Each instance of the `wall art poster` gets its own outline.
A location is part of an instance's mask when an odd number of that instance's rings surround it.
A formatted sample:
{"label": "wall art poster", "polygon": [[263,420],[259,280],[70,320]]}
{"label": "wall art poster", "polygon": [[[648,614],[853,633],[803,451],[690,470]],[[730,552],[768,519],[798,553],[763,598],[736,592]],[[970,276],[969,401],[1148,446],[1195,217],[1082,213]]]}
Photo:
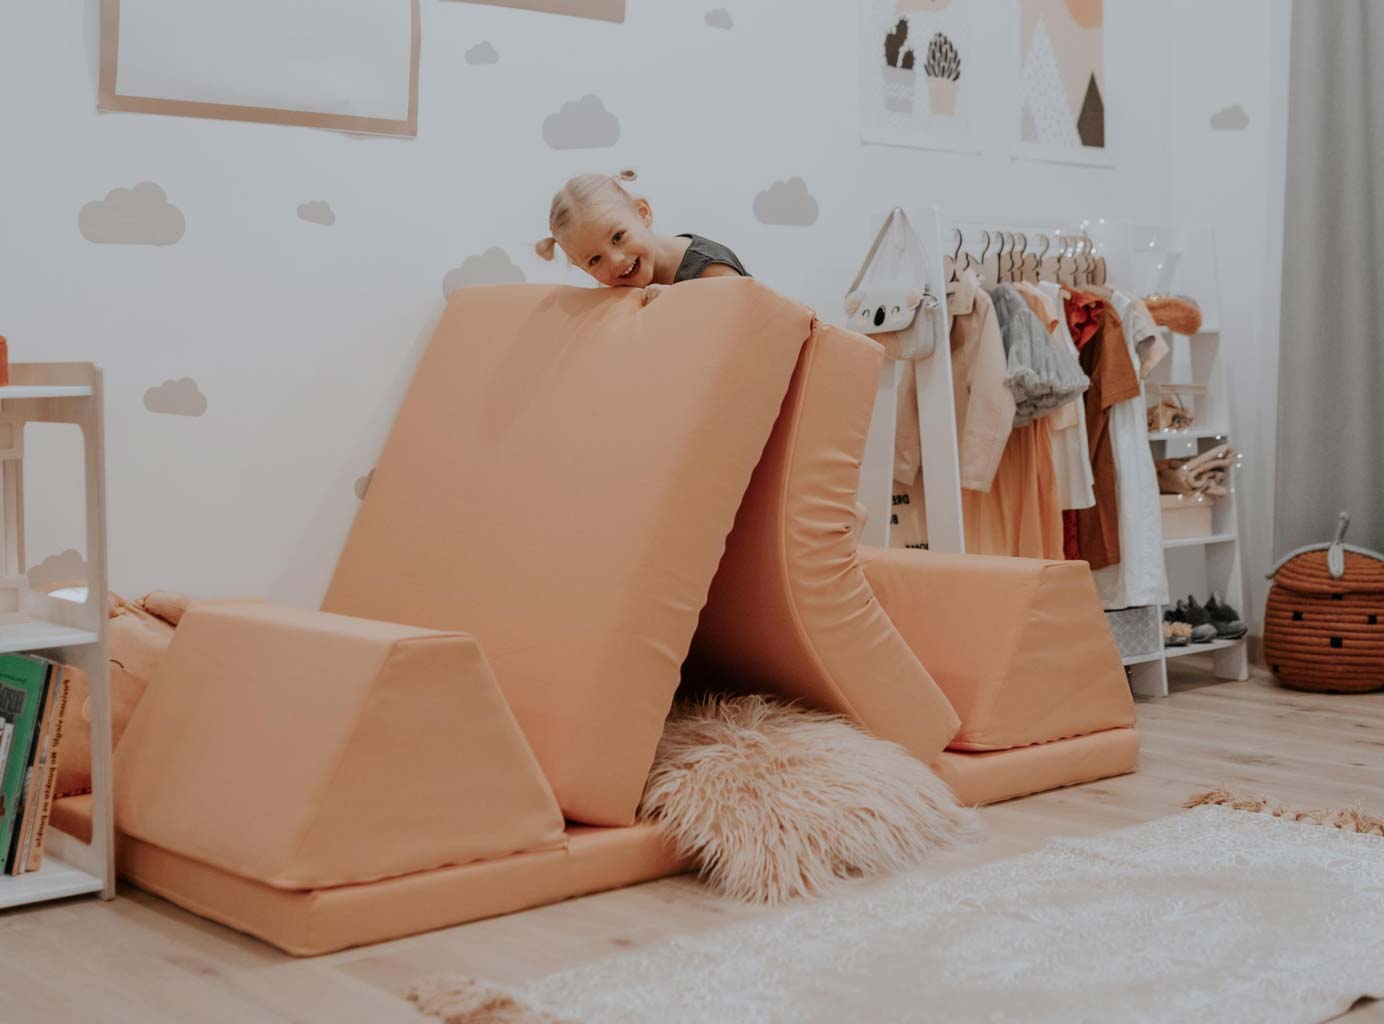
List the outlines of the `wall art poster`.
{"label": "wall art poster", "polygon": [[102,0],[99,109],[314,127],[365,133],[416,136],[420,39],[419,0],[352,0],[349,17],[343,17],[338,0]]}
{"label": "wall art poster", "polygon": [[1104,72],[1103,0],[1020,0],[1020,32],[1017,83],[1018,155],[1041,159],[1107,164],[1112,162],[1106,134],[1106,84]]}
{"label": "wall art poster", "polygon": [[973,29],[976,5],[970,0],[863,0],[860,43],[862,141],[929,149],[979,151],[975,136],[978,117],[978,83],[973,48],[979,36]]}

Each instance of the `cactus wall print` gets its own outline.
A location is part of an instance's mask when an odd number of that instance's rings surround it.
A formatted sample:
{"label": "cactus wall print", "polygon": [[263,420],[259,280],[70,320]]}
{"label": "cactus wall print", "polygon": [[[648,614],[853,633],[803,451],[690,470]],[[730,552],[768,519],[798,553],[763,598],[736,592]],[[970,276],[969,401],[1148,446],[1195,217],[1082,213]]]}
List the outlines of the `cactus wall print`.
{"label": "cactus wall print", "polygon": [[1103,33],[1103,0],[1020,0],[1019,92],[1012,107],[1017,131],[1017,154],[1042,159],[1106,164],[1112,160],[1107,147]]}
{"label": "cactus wall print", "polygon": [[938,32],[930,40],[925,70],[928,81],[929,101],[933,113],[942,116],[953,116],[955,112],[955,103],[961,72],[961,61],[954,45],[943,33]]}
{"label": "cactus wall print", "polygon": [[908,33],[908,22],[901,17],[892,30],[884,38],[884,66],[882,70],[884,86],[883,103],[888,110],[906,113],[912,112],[916,85],[915,56],[911,48],[905,49]]}
{"label": "cactus wall print", "polygon": [[947,0],[866,0],[862,3],[861,56],[862,136],[864,141],[932,149],[979,151],[975,141],[977,116],[965,60],[972,40],[978,40],[976,4],[954,4]]}

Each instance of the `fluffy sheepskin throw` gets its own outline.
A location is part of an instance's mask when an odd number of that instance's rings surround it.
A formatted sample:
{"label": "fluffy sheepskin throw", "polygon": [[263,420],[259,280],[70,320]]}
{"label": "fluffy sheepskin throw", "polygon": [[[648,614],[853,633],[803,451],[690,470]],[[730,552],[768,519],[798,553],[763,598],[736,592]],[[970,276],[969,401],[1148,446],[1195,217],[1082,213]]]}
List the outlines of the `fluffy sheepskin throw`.
{"label": "fluffy sheepskin throw", "polygon": [[675,848],[698,865],[705,880],[721,895],[748,902],[776,904],[795,897],[820,895],[842,880],[883,876],[913,866],[935,851],[979,834],[976,813],[959,806],[945,784],[926,766],[899,746],[868,735],[843,718],[753,695],[707,698],[678,707],[667,722],[640,807],[640,818],[657,822]]}

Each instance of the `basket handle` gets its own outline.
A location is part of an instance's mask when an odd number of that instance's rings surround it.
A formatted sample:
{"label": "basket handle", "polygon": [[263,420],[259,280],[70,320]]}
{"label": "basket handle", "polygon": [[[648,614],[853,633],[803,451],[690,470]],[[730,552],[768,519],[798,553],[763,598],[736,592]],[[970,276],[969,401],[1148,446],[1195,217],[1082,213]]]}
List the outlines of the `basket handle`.
{"label": "basket handle", "polygon": [[1344,548],[1344,538],[1350,522],[1350,516],[1348,512],[1342,511],[1338,513],[1338,521],[1335,536],[1328,550],[1327,558],[1328,570],[1333,579],[1339,579],[1343,577],[1345,571]]}

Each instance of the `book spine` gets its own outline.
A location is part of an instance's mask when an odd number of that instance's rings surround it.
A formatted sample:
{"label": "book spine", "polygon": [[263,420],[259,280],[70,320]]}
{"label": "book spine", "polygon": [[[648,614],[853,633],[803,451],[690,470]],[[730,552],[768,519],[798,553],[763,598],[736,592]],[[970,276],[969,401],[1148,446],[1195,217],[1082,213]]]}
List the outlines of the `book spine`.
{"label": "book spine", "polygon": [[41,866],[48,822],[51,813],[60,755],[60,749],[69,696],[75,674],[80,670],[64,665],[60,683],[56,706],[50,727],[46,729],[46,754],[39,785],[40,798],[36,823],[21,866],[22,871],[37,871]]}
{"label": "book spine", "polygon": [[[12,745],[14,728],[13,723],[7,720],[4,716],[0,716],[0,781],[3,780],[9,752]],[[4,817],[6,812],[3,806],[3,786],[0,784],[0,818]]]}
{"label": "book spine", "polygon": [[23,872],[23,861],[31,835],[38,803],[43,732],[52,712],[54,693],[58,685],[61,667],[43,658],[45,672],[39,699],[32,724],[21,794],[5,865],[5,872],[15,877]]}
{"label": "book spine", "polygon": [[0,810],[0,857],[4,858],[8,867],[10,851],[14,848],[15,831],[19,826],[23,810],[22,797],[27,784],[26,774],[31,760],[38,715],[41,708],[48,676],[49,663],[32,655],[0,655],[0,703],[14,716],[14,735],[0,784],[0,798],[4,805]]}

